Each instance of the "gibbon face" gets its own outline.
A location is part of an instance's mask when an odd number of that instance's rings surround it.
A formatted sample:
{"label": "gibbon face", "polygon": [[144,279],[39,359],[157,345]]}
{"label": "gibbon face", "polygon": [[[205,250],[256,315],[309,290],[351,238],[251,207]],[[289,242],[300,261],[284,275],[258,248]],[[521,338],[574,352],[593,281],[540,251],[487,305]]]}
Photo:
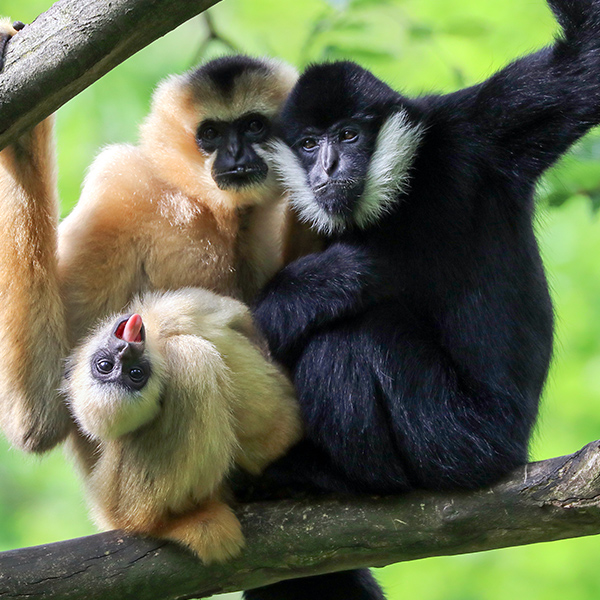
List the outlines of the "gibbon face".
{"label": "gibbon face", "polygon": [[198,129],[197,138],[199,148],[206,153],[215,155],[212,167],[212,176],[220,190],[238,190],[263,183],[268,176],[268,168],[265,162],[257,153],[254,146],[260,144],[269,138],[270,130],[268,119],[259,114],[249,114],[233,121],[220,121],[212,119],[203,120]]}
{"label": "gibbon face", "polygon": [[150,379],[152,367],[149,360],[145,354],[145,329],[141,317],[137,314],[121,318],[116,324],[113,330],[92,358],[91,370],[93,378],[102,383],[113,383],[132,391],[142,389]]}
{"label": "gibbon face", "polygon": [[162,177],[191,196],[209,196],[213,202],[237,206],[261,203],[280,194],[280,187],[264,159],[264,153],[272,136],[272,121],[277,115],[297,78],[296,72],[290,67],[276,61],[237,56],[214,60],[192,72],[167,79],[156,91],[150,115],[142,127],[141,144],[145,153],[151,157]]}
{"label": "gibbon face", "polygon": [[363,229],[374,223],[393,206],[406,186],[410,169],[422,132],[420,125],[412,121],[398,94],[366,70],[351,62],[337,62],[311,66],[305,71],[292,91],[281,113],[282,136],[288,147],[276,140],[271,146],[269,160],[280,175],[301,218],[321,233],[332,234],[356,227]]}
{"label": "gibbon face", "polygon": [[[160,400],[164,379],[164,368],[159,353],[152,350],[152,341],[147,339],[144,324],[139,314],[120,316],[114,323],[106,319],[91,336],[91,342],[80,347],[71,360],[73,365],[65,382],[65,394],[69,401],[72,412],[85,434],[95,439],[114,439],[138,429],[155,418],[160,409]],[[80,393],[72,393],[76,388]]]}

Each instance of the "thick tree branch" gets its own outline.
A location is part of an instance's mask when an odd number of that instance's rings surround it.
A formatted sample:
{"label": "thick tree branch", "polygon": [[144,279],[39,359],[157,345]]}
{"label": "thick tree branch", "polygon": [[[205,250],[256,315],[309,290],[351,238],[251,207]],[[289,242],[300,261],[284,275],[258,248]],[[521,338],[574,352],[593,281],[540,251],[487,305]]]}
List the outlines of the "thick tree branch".
{"label": "thick tree branch", "polygon": [[[12,142],[15,138],[53,112],[74,96],[133,54],[187,20],[214,5],[219,0],[89,0],[60,0],[9,42],[6,55],[6,65],[0,77],[0,149]],[[20,15],[10,15],[17,20]]]}
{"label": "thick tree branch", "polygon": [[254,587],[283,579],[356,567],[379,566],[431,556],[459,554],[600,533],[600,442],[594,442],[575,454],[528,465],[515,471],[508,479],[487,490],[470,493],[436,494],[424,493],[385,498],[339,499],[299,502],[260,503],[240,507],[239,513],[247,539],[247,549],[240,558],[223,565],[204,567],[189,553],[169,543],[127,536],[114,532],[43,546],[0,553],[0,598],[79,599],[183,599]]}

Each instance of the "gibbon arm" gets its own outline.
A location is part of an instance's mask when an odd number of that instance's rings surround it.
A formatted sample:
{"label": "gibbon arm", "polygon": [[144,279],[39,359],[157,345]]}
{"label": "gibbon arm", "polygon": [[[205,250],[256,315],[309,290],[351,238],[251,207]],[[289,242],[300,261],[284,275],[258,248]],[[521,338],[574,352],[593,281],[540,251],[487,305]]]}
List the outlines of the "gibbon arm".
{"label": "gibbon arm", "polygon": [[[117,146],[106,150],[95,160],[86,179],[79,202],[71,214],[64,220],[59,229],[58,254],[58,273],[68,319],[68,333],[71,346],[75,345],[99,319],[113,312],[121,312],[136,292],[144,289],[144,274],[139,242],[151,236],[150,231],[141,232],[143,215],[137,214],[132,200],[143,195],[145,188],[144,173],[137,168],[131,152]],[[128,170],[136,173],[139,190],[133,184],[132,177],[126,176]]]}
{"label": "gibbon arm", "polygon": [[372,287],[371,262],[365,251],[342,243],[335,243],[321,253],[308,255],[293,262],[278,273],[259,296],[254,312],[255,320],[268,340],[270,348],[278,360],[285,362],[285,356],[294,350],[315,328],[362,310],[365,303],[365,292]]}
{"label": "gibbon arm", "polygon": [[453,119],[458,115],[458,124],[462,133],[470,131],[473,139],[488,147],[496,148],[495,163],[511,178],[514,172],[527,181],[532,182],[557,160],[568,148],[592,127],[600,122],[600,2],[596,0],[550,0],[549,4],[563,29],[554,45],[512,63],[481,84],[442,98],[440,105],[442,112],[448,107],[448,100],[453,98]]}
{"label": "gibbon arm", "polygon": [[67,410],[58,392],[63,370],[62,360],[68,353],[65,317],[58,281],[56,256],[58,209],[54,156],[52,146],[52,120],[48,119],[20,139],[18,143],[0,152],[0,195],[3,205],[0,215],[0,290],[0,314],[0,345],[2,352],[0,371],[0,422],[10,442],[26,450],[40,452],[52,447],[67,435],[71,421]]}
{"label": "gibbon arm", "polygon": [[[58,228],[58,205],[52,119],[47,119],[13,145],[0,152],[0,195],[5,203],[0,215],[2,234],[0,242],[0,288],[4,292],[0,297],[0,340],[3,350],[3,360],[0,366],[0,401],[2,405],[0,424],[11,442],[27,451],[44,452],[63,440],[72,427],[68,411],[58,391],[64,370],[63,362],[72,348],[98,319],[112,311],[121,309],[130,300],[139,266],[130,236],[136,225],[124,219],[118,203],[123,190],[103,172],[94,175],[103,182],[103,189],[94,180],[76,210]],[[112,188],[113,198],[107,195]]]}

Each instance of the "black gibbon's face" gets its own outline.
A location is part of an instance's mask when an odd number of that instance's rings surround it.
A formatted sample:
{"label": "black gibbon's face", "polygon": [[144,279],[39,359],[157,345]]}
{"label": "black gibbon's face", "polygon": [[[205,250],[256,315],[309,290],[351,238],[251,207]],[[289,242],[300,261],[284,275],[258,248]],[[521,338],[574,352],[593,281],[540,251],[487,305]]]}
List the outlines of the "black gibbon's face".
{"label": "black gibbon's face", "polygon": [[377,135],[377,128],[372,122],[365,120],[343,120],[324,130],[306,129],[292,146],[306,171],[308,183],[322,209],[332,216],[349,216],[363,193],[370,159],[375,147]]}
{"label": "black gibbon's face", "polygon": [[267,163],[257,154],[256,147],[268,139],[271,129],[269,120],[264,116],[258,113],[245,115],[233,121],[213,120],[209,119],[205,120],[199,125],[196,136],[199,148],[208,154],[215,154],[212,169],[212,175],[218,187],[222,190],[238,190],[262,183],[267,177],[268,170]]}
{"label": "black gibbon's face", "polygon": [[410,171],[422,133],[420,123],[411,117],[404,98],[369,72],[354,63],[343,61],[313,65],[307,68],[291,91],[278,120],[283,144],[274,142],[268,156],[289,193],[290,201],[300,218],[324,235],[337,235],[352,228],[365,229],[375,224],[394,207],[400,197],[408,188]]}
{"label": "black gibbon's face", "polygon": [[150,361],[144,356],[145,344],[145,330],[139,315],[129,315],[119,319],[112,332],[93,356],[91,362],[92,376],[97,380],[104,383],[116,383],[132,391],[139,391],[145,386],[151,376],[151,368]]}

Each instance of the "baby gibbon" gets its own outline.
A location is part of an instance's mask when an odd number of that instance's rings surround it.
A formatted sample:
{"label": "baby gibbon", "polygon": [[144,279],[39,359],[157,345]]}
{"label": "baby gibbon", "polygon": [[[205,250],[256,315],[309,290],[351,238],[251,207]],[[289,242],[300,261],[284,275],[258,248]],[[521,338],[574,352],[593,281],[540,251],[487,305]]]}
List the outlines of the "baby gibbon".
{"label": "baby gibbon", "polygon": [[101,526],[176,540],[193,550],[204,562],[221,561],[235,555],[244,544],[240,524],[227,503],[227,476],[236,466],[255,475],[301,438],[300,412],[290,382],[261,352],[255,342],[257,338],[248,309],[240,302],[195,287],[171,292],[145,294],[127,307],[130,314],[107,317],[74,352],[67,370],[64,391],[75,421],[83,435],[72,435],[70,441],[83,475],[96,520]]}

